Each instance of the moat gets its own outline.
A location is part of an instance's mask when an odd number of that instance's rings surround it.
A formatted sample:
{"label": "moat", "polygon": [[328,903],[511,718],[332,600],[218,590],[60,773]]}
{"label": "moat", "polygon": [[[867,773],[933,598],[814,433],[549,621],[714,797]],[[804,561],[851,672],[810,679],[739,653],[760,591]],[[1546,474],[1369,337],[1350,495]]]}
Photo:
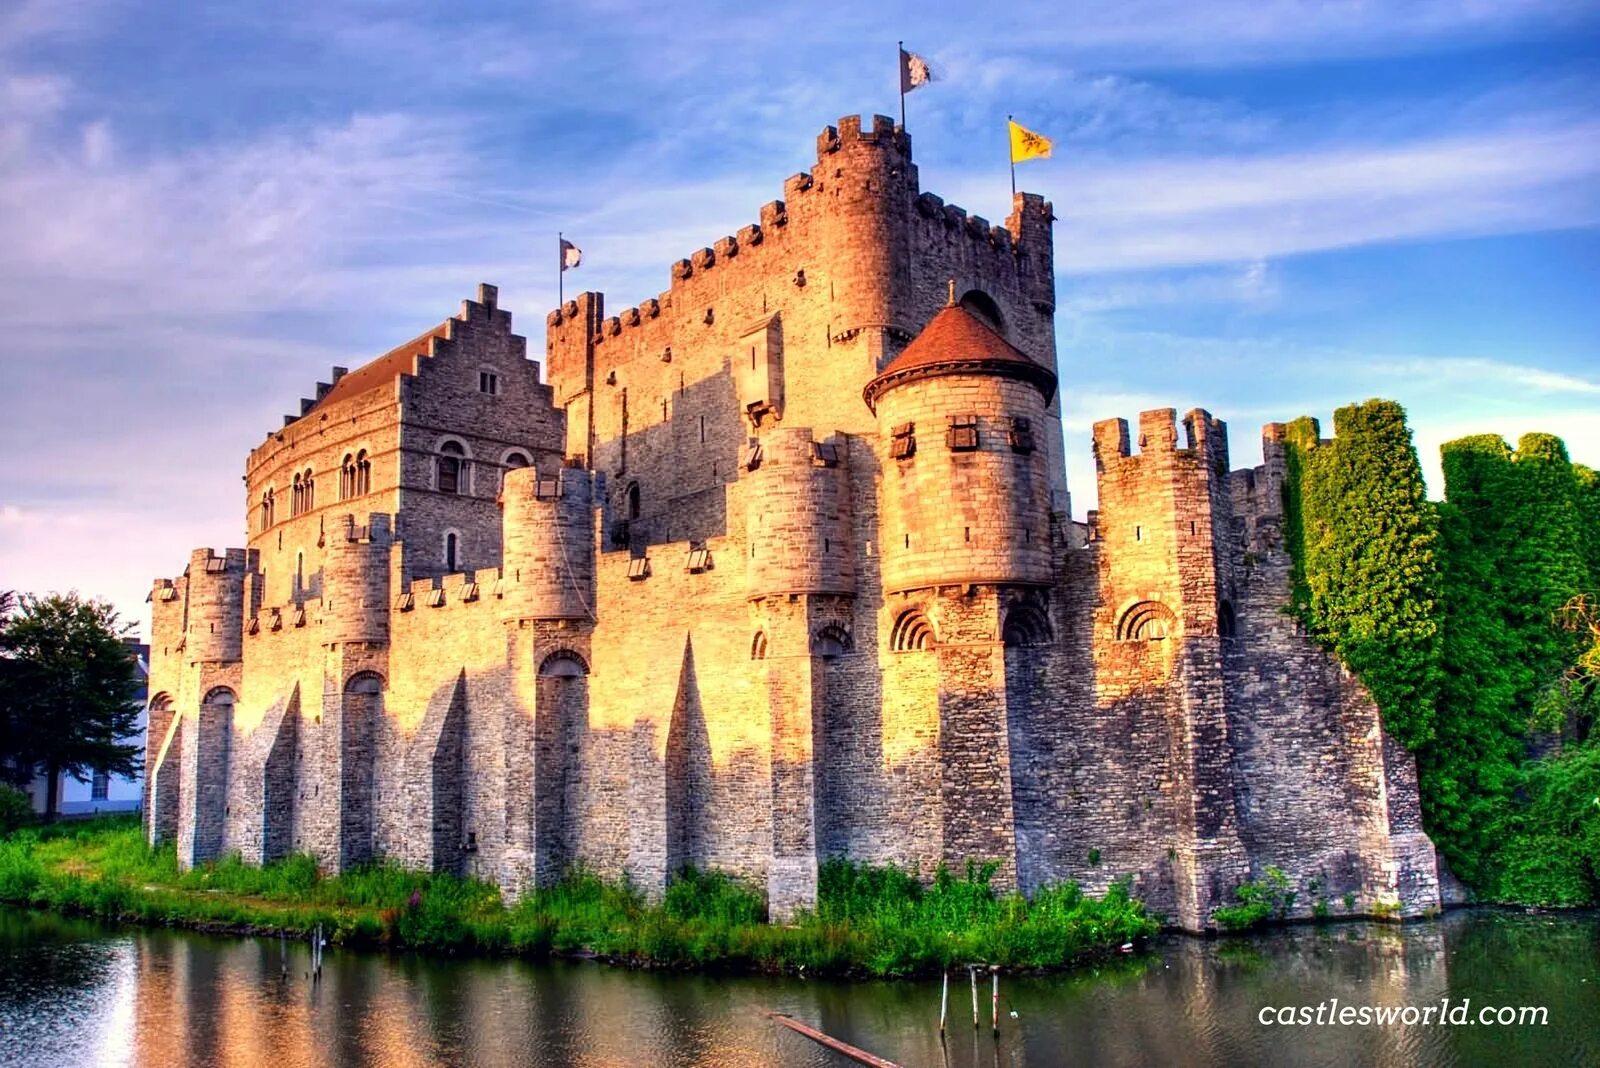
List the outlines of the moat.
{"label": "moat", "polygon": [[[312,984],[305,944],[110,927],[47,914],[0,910],[0,1027],[8,1062],[21,1064],[300,1065],[833,1065],[847,1062],[762,1018],[759,1009],[780,1010],[902,1065],[1117,1065],[1600,1064],[1600,917],[1471,910],[1404,927],[1361,923],[1300,926],[1231,939],[1162,938],[1149,953],[1066,975],[1007,977],[1001,985],[1001,1035],[991,1037],[986,987],[981,1031],[973,1032],[967,981],[952,982],[952,1027],[943,1048],[937,1035],[938,981],[851,983],[664,975],[581,962],[534,964],[329,951],[320,983]],[[1431,1026],[1263,1026],[1258,1015],[1267,1006],[1427,1006],[1448,997],[1454,1005],[1544,1007],[1547,1024]]]}

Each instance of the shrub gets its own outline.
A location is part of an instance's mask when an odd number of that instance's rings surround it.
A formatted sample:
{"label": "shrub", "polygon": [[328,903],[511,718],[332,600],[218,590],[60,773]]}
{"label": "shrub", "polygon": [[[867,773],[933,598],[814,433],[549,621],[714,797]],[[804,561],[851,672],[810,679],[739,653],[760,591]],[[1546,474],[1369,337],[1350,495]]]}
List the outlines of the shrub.
{"label": "shrub", "polygon": [[25,793],[12,785],[0,783],[0,834],[8,834],[17,829],[32,823],[35,818],[31,802]]}

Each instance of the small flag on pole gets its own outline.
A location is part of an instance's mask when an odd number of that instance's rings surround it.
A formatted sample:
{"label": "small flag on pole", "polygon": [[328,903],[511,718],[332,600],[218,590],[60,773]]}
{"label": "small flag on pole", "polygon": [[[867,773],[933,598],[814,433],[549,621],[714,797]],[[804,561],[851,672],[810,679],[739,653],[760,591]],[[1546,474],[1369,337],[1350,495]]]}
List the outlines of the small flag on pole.
{"label": "small flag on pole", "polygon": [[561,237],[560,243],[561,271],[580,267],[582,260],[582,252],[576,245]]}
{"label": "small flag on pole", "polygon": [[903,42],[898,42],[899,91],[901,128],[906,125],[906,109],[905,100],[906,94],[934,80],[934,75],[930,66],[923,57],[904,49]]}
{"label": "small flag on pole", "polygon": [[1008,119],[1011,151],[1011,160],[1013,164],[1036,158],[1050,158],[1053,146],[1052,140],[1025,128],[1013,120]]}
{"label": "small flag on pole", "polygon": [[899,51],[901,94],[908,93],[934,80],[935,76],[930,66],[924,57],[907,51],[902,46]]}

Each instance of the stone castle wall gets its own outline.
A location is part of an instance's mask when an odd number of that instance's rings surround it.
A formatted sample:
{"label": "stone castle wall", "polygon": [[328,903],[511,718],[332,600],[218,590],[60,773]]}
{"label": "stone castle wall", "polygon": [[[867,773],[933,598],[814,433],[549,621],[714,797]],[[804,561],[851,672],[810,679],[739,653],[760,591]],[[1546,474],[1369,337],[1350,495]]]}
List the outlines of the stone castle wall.
{"label": "stone castle wall", "polygon": [[[919,190],[908,137],[883,119],[825,129],[813,172],[792,178],[756,224],[675,265],[669,291],[611,318],[599,294],[583,294],[548,316],[546,386],[488,286],[442,327],[360,371],[361,392],[331,384],[249,458],[247,499],[308,466],[319,472],[316,509],[252,532],[247,550],[195,553],[184,576],[155,584],[148,815],[152,840],[175,840],[185,865],[236,851],[252,863],[307,849],[332,870],[378,858],[490,878],[515,892],[581,864],[658,891],[685,864],[730,870],[766,886],[774,915],[815,901],[818,864],[834,855],[932,869],[994,859],[997,884],[1030,890],[1068,878],[1100,891],[1121,875],[1174,924],[1200,929],[1240,881],[1280,865],[1302,890],[1297,908],[1353,894],[1359,911],[1423,912],[1439,902],[1432,852],[1418,822],[1414,766],[1383,734],[1371,698],[1286,616],[1287,564],[1280,545],[1282,457],[1271,427],[1262,469],[1228,472],[1226,427],[1206,413],[1145,412],[1136,436],[1118,419],[1095,427],[1101,509],[1083,526],[1068,520],[1057,393],[975,367],[886,385],[870,408],[861,391],[951,299],[1054,371],[1049,204],[1024,194],[1004,227],[989,226]],[[357,441],[375,458],[370,492],[338,501],[336,467]],[[440,492],[437,461],[447,440],[471,456],[463,493]],[[457,533],[457,569],[447,574],[440,544]],[[496,394],[479,390],[481,373],[500,375]],[[504,470],[514,448],[532,467]],[[288,582],[300,553],[309,579]],[[894,445],[909,423],[916,448]]]}

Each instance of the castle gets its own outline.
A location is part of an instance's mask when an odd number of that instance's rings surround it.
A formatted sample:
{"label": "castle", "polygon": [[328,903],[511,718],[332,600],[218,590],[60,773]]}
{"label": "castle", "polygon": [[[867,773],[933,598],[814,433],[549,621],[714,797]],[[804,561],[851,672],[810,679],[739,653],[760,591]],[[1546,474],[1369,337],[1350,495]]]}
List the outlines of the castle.
{"label": "castle", "polygon": [[1371,697],[1287,612],[1290,565],[1282,541],[1283,427],[1266,427],[1263,467],[1230,471],[1226,426],[1206,412],[1152,411],[1094,427],[1100,509],[1070,520],[1057,367],[1051,204],[1024,192],[998,226],[920,190],[907,133],[882,116],[825,128],[812,171],[791,177],[756,222],[673,264],[669,290],[610,316],[600,293],[584,293],[547,315],[543,378],[488,284],[453,317],[356,371],[334,371],[246,460],[247,547],[193,552],[182,577],[154,583],[146,815],[151,842],[173,841],[185,867],[234,851],[251,863],[308,850],[330,871],[376,859],[488,878],[514,894],[579,864],[657,891],[686,863],[736,872],[765,887],[775,917],[815,901],[819,862],[836,855],[920,868],[997,860],[996,885],[1026,890],[1069,878],[1100,891],[1119,875],[1174,925],[1203,930],[1237,884],[1278,865],[1301,891],[1295,908],[1414,916],[1439,906],[1435,853],[1420,825],[1414,761],[1383,732]]}

